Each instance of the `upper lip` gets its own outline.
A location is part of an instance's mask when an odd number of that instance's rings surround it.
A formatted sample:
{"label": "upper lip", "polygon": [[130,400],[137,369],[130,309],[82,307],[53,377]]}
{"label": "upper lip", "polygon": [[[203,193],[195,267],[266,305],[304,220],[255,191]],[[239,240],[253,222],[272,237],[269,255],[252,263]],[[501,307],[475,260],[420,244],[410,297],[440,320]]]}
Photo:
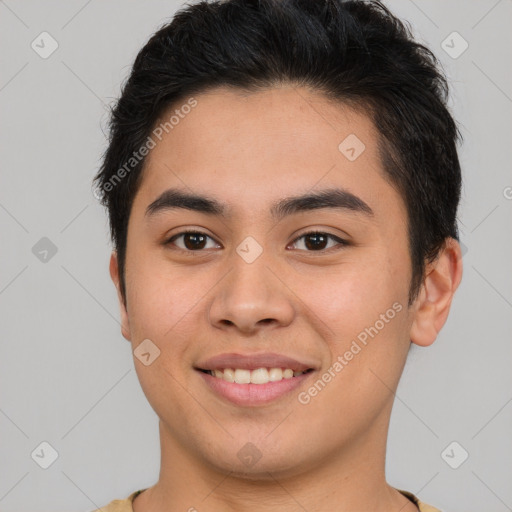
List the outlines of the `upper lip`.
{"label": "upper lip", "polygon": [[252,370],[260,368],[288,368],[297,371],[305,371],[309,369],[315,369],[315,365],[307,362],[297,360],[290,357],[274,353],[241,354],[235,353],[220,354],[198,363],[196,366],[197,369],[206,370],[220,370],[228,368],[235,369],[247,369]]}

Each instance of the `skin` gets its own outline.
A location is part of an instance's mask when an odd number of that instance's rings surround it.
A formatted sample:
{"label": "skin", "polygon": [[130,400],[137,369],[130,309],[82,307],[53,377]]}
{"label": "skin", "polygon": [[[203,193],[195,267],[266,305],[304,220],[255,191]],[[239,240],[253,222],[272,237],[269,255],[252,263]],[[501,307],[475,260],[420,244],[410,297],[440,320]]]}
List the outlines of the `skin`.
{"label": "skin", "polygon": [[[350,510],[412,512],[418,508],[385,482],[385,448],[393,399],[411,343],[430,346],[447,319],[451,302],[463,274],[460,245],[450,238],[436,262],[429,266],[419,296],[410,308],[406,307],[411,274],[405,204],[384,176],[377,148],[378,135],[369,117],[311,91],[287,86],[254,93],[218,88],[196,96],[198,105],[151,150],[129,219],[126,262],[126,306],[120,291],[116,252],[111,256],[110,273],[119,295],[123,336],[135,347],[149,338],[162,353],[149,367],[133,358],[143,391],[160,419],[161,465],[159,481],[133,501],[134,512],[213,511],[315,511]],[[193,367],[201,360],[226,352],[275,352],[315,362],[319,369],[300,389],[266,406],[242,407],[226,402],[211,391]],[[375,213],[372,217],[347,210],[325,208],[294,214],[276,222],[269,214],[270,205],[280,199],[330,187],[343,187],[366,202]],[[147,217],[145,208],[170,187],[212,196],[230,207],[231,217],[223,218],[183,209],[169,210]],[[307,389],[346,352],[357,335],[376,322],[396,302],[403,308],[306,406],[298,401],[298,393]],[[354,133],[367,147],[353,163],[338,150],[339,143]],[[235,250],[250,235],[262,246],[263,253],[249,265]],[[163,242],[186,229],[196,229],[211,237],[199,252],[186,236],[167,245]],[[350,241],[348,246],[329,238],[318,250],[302,235],[314,229]],[[261,459],[249,468],[236,455],[248,441],[261,452]]]}

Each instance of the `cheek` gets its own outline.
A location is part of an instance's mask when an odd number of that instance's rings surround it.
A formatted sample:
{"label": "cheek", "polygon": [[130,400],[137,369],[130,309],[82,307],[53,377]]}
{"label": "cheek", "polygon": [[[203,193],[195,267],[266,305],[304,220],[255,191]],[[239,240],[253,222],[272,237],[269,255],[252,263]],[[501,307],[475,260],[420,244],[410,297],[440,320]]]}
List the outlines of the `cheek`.
{"label": "cheek", "polygon": [[343,372],[353,382],[371,378],[366,384],[370,386],[375,378],[368,372],[368,368],[372,368],[393,381],[406,356],[409,344],[407,302],[409,275],[399,261],[375,250],[371,257],[355,259],[343,265],[317,275],[315,279],[296,280],[299,296],[307,298],[304,313],[309,316],[309,320],[326,339],[332,362],[348,352],[350,370]]}
{"label": "cheek", "polygon": [[370,269],[366,272],[347,273],[337,279],[331,279],[317,296],[314,313],[323,321],[316,323],[327,333],[325,337],[330,355],[330,363],[322,375],[330,381],[309,411],[321,415],[328,403],[333,417],[351,417],[349,424],[368,425],[392,399],[391,391],[398,383],[408,352],[408,319],[405,286],[398,286],[392,272],[381,272]]}
{"label": "cheek", "polygon": [[294,277],[294,291],[321,320],[336,333],[349,333],[355,328],[361,329],[374,322],[397,301],[405,308],[408,288],[408,277],[391,262],[385,263],[386,259],[383,255],[370,259],[347,262],[335,268],[317,270],[314,275]]}
{"label": "cheek", "polygon": [[189,320],[189,316],[199,304],[200,299],[205,293],[205,283],[195,280],[189,271],[181,271],[170,264],[161,257],[154,257],[149,252],[145,254],[134,254],[127,266],[127,283],[128,311],[132,333],[135,333],[135,338],[140,340],[147,338],[154,340],[158,344],[168,344],[168,339],[173,339],[173,349],[178,349],[174,342],[178,343],[180,338],[176,335],[182,325],[186,324]]}

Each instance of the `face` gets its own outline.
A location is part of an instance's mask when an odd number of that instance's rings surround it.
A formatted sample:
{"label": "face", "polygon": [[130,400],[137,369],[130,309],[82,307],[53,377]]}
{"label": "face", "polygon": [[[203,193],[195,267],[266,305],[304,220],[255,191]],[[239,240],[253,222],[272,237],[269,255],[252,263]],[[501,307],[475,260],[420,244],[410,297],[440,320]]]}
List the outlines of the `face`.
{"label": "face", "polygon": [[[386,436],[393,395],[409,350],[415,309],[407,307],[411,270],[404,201],[385,179],[377,148],[378,134],[368,117],[305,89],[281,88],[246,94],[221,88],[196,96],[197,105],[157,142],[147,159],[143,179],[130,213],[126,259],[126,310],[122,304],[123,333],[135,350],[142,341],[161,352],[148,366],[133,357],[143,391],[163,424],[167,443],[174,444],[207,467],[244,473],[248,477],[295,474],[333,459],[355,447],[381,446]],[[178,193],[201,196],[215,203],[177,201]],[[284,369],[308,372],[279,380]],[[110,271],[118,284],[114,254]],[[232,378],[223,368],[239,369]],[[203,372],[217,368],[219,378]],[[280,370],[250,372],[261,367]],[[308,200],[291,201],[299,197],[314,195]],[[253,466],[247,456],[260,459]]]}

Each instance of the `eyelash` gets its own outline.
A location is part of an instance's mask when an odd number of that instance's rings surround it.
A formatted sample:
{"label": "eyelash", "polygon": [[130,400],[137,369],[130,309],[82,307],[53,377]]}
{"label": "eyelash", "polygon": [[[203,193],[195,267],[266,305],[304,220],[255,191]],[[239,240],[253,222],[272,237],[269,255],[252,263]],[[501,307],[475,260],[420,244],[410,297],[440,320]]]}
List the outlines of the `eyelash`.
{"label": "eyelash", "polygon": [[[315,235],[323,235],[330,239],[334,240],[338,243],[338,247],[332,247],[325,249],[321,249],[316,251],[312,250],[305,252],[316,253],[325,253],[333,249],[337,250],[349,245],[349,242],[341,238],[327,232],[317,231],[309,231],[311,232],[304,233],[295,239],[292,243],[293,244],[302,239],[308,236]],[[200,231],[191,230],[187,230],[174,235],[163,244],[166,246],[173,245],[173,242],[180,237],[189,234],[202,235],[213,240],[215,240],[205,233]],[[188,253],[200,253],[205,251],[205,249],[191,250],[177,247],[178,250]]]}

